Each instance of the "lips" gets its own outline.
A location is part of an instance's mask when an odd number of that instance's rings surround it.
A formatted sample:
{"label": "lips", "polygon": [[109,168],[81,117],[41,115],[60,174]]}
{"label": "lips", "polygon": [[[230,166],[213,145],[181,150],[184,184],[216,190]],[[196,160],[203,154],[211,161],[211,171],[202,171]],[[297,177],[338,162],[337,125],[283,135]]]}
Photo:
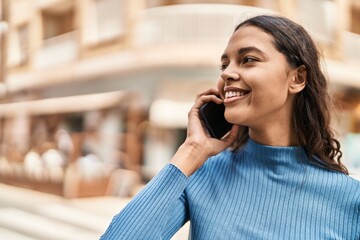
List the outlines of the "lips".
{"label": "lips", "polygon": [[242,88],[227,87],[229,88],[225,88],[224,91],[225,95],[225,99],[227,99],[231,98],[244,96],[250,93],[250,90],[240,89]]}

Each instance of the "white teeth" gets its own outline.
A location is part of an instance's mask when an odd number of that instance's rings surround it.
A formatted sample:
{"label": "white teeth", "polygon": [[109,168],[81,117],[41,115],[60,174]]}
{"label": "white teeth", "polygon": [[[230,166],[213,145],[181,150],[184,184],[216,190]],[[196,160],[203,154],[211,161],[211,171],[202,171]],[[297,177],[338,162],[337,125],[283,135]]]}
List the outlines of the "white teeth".
{"label": "white teeth", "polygon": [[225,93],[225,98],[236,97],[242,96],[247,94],[246,93],[245,91],[239,91],[241,92],[237,91],[229,91]]}

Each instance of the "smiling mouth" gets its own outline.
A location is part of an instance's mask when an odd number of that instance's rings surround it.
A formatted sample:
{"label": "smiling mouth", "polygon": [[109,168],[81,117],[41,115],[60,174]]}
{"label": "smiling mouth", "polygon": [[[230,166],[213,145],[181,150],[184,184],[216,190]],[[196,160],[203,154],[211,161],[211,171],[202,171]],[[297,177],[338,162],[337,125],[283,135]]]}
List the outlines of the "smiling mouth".
{"label": "smiling mouth", "polygon": [[250,91],[242,90],[238,90],[234,91],[226,91],[225,94],[225,99],[236,97],[239,97],[244,96],[250,93]]}

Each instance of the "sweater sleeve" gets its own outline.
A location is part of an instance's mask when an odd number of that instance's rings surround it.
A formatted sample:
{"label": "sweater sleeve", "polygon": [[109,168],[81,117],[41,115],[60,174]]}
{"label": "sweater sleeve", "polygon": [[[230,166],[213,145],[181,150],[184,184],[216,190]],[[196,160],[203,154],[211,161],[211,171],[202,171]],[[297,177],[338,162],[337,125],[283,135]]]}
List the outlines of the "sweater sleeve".
{"label": "sweater sleeve", "polygon": [[178,168],[171,164],[168,164],[151,180],[139,194],[135,196],[121,212],[115,216],[104,234],[101,236],[100,240],[135,239],[170,239],[188,219],[188,211],[184,192],[188,179]]}

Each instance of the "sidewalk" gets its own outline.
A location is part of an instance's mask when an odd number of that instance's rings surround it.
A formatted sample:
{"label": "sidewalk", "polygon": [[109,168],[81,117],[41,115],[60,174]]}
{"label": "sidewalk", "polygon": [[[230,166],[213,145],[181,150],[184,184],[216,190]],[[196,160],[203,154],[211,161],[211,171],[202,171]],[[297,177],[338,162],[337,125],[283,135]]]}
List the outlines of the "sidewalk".
{"label": "sidewalk", "polygon": [[[61,197],[36,191],[0,184],[0,239],[13,240],[76,240],[80,239],[93,240],[98,239],[108,226],[113,216],[121,210],[130,200],[130,198],[108,197],[110,196],[100,197],[69,199],[65,199]],[[187,239],[188,224],[171,239],[173,240]]]}

